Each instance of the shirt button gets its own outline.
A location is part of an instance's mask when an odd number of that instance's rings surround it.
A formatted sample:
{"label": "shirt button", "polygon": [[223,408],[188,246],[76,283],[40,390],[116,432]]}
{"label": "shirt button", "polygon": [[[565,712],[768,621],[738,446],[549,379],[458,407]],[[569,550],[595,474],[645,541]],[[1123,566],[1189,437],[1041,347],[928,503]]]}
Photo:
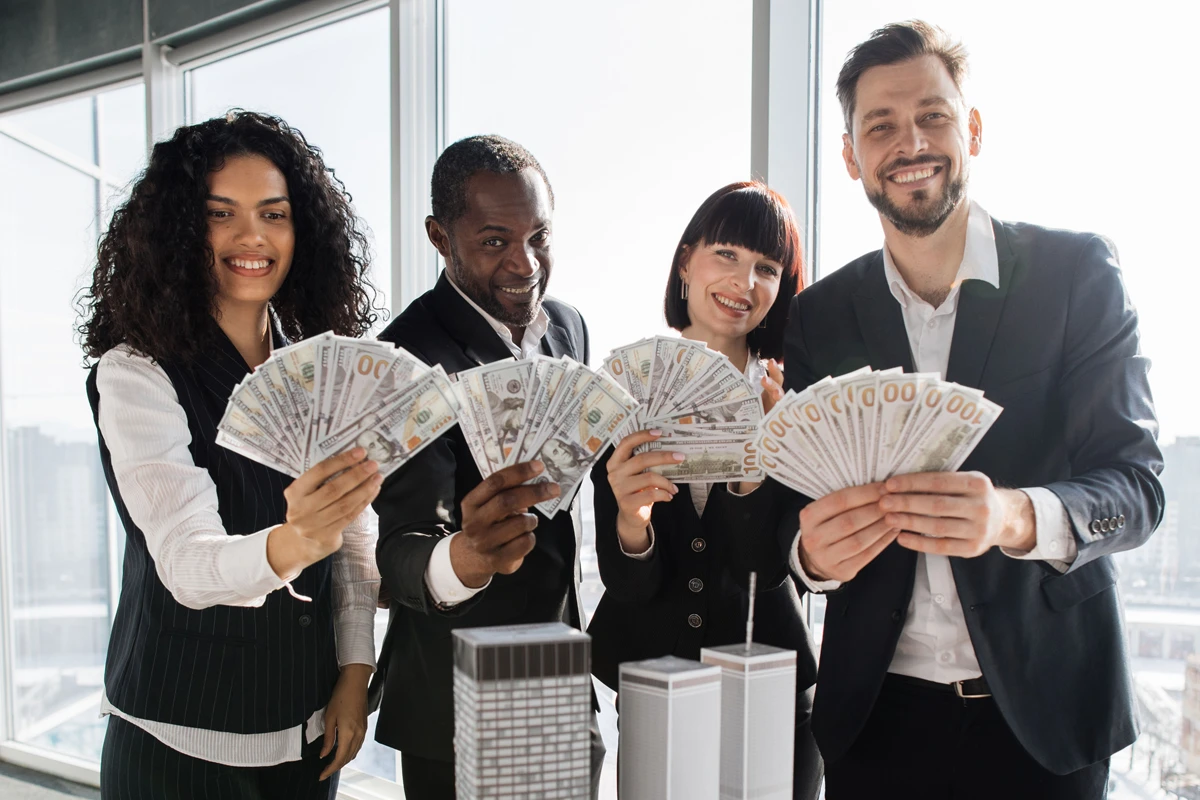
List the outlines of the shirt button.
{"label": "shirt button", "polygon": [[702,591],[704,587],[704,584],[702,580],[698,578],[694,578],[688,581],[688,588],[694,593],[698,593]]}
{"label": "shirt button", "polygon": [[900,622],[902,619],[902,613],[898,610],[893,610],[891,617],[894,622]]}
{"label": "shirt button", "polygon": [[948,652],[944,652],[938,657],[943,663],[951,661],[951,656]]}
{"label": "shirt button", "polygon": [[935,595],[933,599],[934,599],[935,603],[939,604],[939,605],[944,603],[945,599],[944,595],[939,593]]}
{"label": "shirt button", "polygon": [[932,319],[926,324],[928,328],[932,329],[936,327],[936,321]]}
{"label": "shirt button", "polygon": [[301,627],[307,627],[311,624],[312,620],[311,616],[307,614],[303,614],[298,618],[298,622]]}
{"label": "shirt button", "polygon": [[698,553],[704,551],[706,547],[706,543],[704,539],[698,537],[693,539],[691,543],[691,547],[693,551]]}
{"label": "shirt button", "polygon": [[688,618],[688,623],[690,627],[695,628],[699,628],[702,624],[702,618],[697,614],[691,614]]}

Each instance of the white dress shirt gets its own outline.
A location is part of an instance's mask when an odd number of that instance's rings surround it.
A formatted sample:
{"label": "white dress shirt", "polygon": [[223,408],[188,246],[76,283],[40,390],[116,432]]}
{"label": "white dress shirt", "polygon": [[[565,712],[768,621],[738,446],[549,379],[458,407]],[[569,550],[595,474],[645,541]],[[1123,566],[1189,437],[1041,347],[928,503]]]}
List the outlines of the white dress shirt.
{"label": "white dress shirt", "polygon": [[[159,578],[178,603],[196,610],[218,605],[260,607],[268,594],[286,586],[267,561],[266,542],[272,527],[246,536],[229,536],[219,517],[217,490],[208,471],[195,465],[189,450],[191,436],[186,414],[166,373],[149,358],[122,345],[104,354],[99,363],[96,380],[100,396],[98,425],[111,455],[115,480],[131,517],[143,533]],[[380,583],[374,555],[378,524],[370,507],[343,532],[344,543],[332,560],[333,623],[339,665],[364,664],[375,667],[374,620]],[[324,733],[324,708],[314,712],[304,726],[267,733],[241,734],[195,728],[136,718],[117,708],[104,695],[100,714],[114,714],[136,725],[175,750],[197,758],[236,767],[268,766],[301,759],[301,732],[310,743]]]}
{"label": "white dress shirt", "polygon": [[[490,580],[479,588],[468,587],[461,582],[453,568],[450,553],[450,541],[461,532],[457,532],[441,539],[435,546],[425,573],[426,585],[433,600],[441,606],[452,606],[469,599],[489,585]],[[532,323],[526,327],[520,345],[515,344],[510,328],[487,313],[456,285],[447,272],[447,280],[467,303],[488,323],[515,358],[529,358],[539,352],[541,342],[549,326],[549,317],[543,306],[539,308],[538,313]]]}
{"label": "white dress shirt", "polygon": [[[889,671],[944,684],[979,677],[981,673],[947,556],[918,553],[912,596]],[[974,201],[970,205],[966,245],[962,263],[947,299],[936,309],[912,292],[898,271],[885,244],[883,251],[885,275],[891,292],[900,305],[916,372],[937,372],[945,380],[962,281],[974,278],[999,287],[998,258],[990,216]],[[1001,550],[1012,558],[1044,560],[1060,571],[1065,571],[1078,553],[1066,509],[1051,491],[1040,487],[1023,489],[1033,503],[1038,539],[1032,552]],[[842,585],[838,581],[812,581],[800,567],[797,550],[800,538],[799,532],[792,551],[792,566],[812,592],[830,591]]]}

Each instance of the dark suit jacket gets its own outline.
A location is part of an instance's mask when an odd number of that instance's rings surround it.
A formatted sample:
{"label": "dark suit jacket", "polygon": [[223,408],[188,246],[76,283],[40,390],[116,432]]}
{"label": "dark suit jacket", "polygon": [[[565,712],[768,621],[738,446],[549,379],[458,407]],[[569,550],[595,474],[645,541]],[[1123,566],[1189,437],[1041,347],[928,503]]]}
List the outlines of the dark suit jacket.
{"label": "dark suit jacket", "polygon": [[650,557],[641,561],[622,553],[616,532],[617,504],[606,475],[611,449],[593,470],[596,523],[596,552],[605,591],[587,631],[593,636],[593,675],[617,690],[619,663],[668,655],[698,660],[700,648],[744,642],[749,593],[749,572],[757,572],[754,639],[759,642],[797,651],[798,722],[807,720],[809,710],[804,692],[816,679],[816,664],[798,595],[788,567],[789,551],[798,527],[789,491],[769,478],[756,491],[744,496],[731,495],[723,482],[713,486],[701,518],[697,515],[686,483],[670,502],[653,505],[654,548]]}
{"label": "dark suit jacket", "polygon": [[[482,481],[460,429],[456,426],[387,478],[373,506],[380,516],[377,559],[383,583],[391,597],[390,621],[372,691],[384,691],[376,733],[377,741],[415,756],[446,761],[453,760],[452,629],[459,627],[476,627],[562,620],[578,628],[582,617],[578,604],[578,514],[575,506],[549,520],[539,514],[535,548],[513,575],[496,575],[487,589],[449,610],[437,609],[429,596],[423,576],[436,542],[461,528],[461,499]],[[378,337],[403,347],[428,364],[440,364],[450,374],[513,356],[488,323],[461,297],[443,273],[434,288],[414,301]],[[551,322],[542,343],[542,353],[556,357],[564,355],[586,362],[588,355],[587,331],[581,315],[569,305],[548,299],[543,303]]]}
{"label": "dark suit jacket", "polygon": [[[986,473],[997,486],[1047,488],[1063,500],[1078,547],[1078,557],[1064,575],[1043,562],[1012,559],[995,548],[975,559],[950,559],[973,647],[1000,711],[1022,745],[1047,769],[1061,775],[1108,757],[1136,739],[1132,688],[1113,553],[1141,545],[1158,525],[1164,508],[1156,421],[1147,379],[1149,361],[1140,355],[1136,313],[1124,287],[1113,245],[1103,237],[993,220],[1001,279],[999,289],[977,280],[962,285],[947,375],[948,380],[981,389],[1005,410],[961,469]],[[839,591],[829,594],[814,710],[814,734],[827,761],[836,761],[857,737],[869,715],[894,652],[913,588],[916,553],[893,544]],[[824,376],[841,374],[862,366],[913,368],[900,308],[885,282],[882,254],[876,250],[816,283],[793,301],[786,338],[786,374],[789,388],[800,390]]]}

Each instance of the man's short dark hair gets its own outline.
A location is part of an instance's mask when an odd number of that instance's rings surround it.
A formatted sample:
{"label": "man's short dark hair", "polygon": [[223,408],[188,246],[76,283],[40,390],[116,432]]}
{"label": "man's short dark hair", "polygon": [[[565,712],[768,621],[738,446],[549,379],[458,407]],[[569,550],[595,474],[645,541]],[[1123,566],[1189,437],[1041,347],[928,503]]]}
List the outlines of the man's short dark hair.
{"label": "man's short dark hair", "polygon": [[453,143],[443,151],[434,165],[431,187],[432,215],[443,225],[450,225],[466,212],[466,184],[474,174],[484,171],[500,174],[516,173],[528,168],[534,168],[545,182],[553,209],[554,203],[553,191],[543,168],[534,156],[520,144],[496,135],[484,135],[465,138]]}
{"label": "man's short dark hair", "polygon": [[837,79],[836,89],[843,113],[847,133],[853,135],[852,119],[856,103],[857,82],[863,73],[872,67],[896,64],[924,55],[935,55],[942,61],[955,85],[961,93],[968,70],[968,54],[964,45],[940,27],[917,19],[887,25],[873,32],[870,38],[853,48],[847,56]]}

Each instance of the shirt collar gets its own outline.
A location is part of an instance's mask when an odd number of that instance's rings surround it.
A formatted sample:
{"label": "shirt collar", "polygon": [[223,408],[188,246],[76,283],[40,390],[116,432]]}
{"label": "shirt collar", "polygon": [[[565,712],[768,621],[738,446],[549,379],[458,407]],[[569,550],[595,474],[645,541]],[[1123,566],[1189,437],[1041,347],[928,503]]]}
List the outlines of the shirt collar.
{"label": "shirt collar", "polygon": [[[966,280],[981,280],[999,289],[999,267],[994,232],[989,214],[976,201],[970,201],[964,255],[952,287],[952,295],[956,295],[961,283]],[[907,285],[899,272],[885,243],[882,249],[885,274],[890,290],[902,307],[907,307],[908,301],[917,297]]]}
{"label": "shirt collar", "polygon": [[539,306],[539,310],[533,322],[526,326],[522,342],[518,345],[514,340],[511,331],[508,326],[500,322],[485,311],[476,303],[459,287],[447,272],[446,276],[449,283],[462,298],[482,317],[501,339],[515,357],[521,358],[527,349],[532,352],[538,347],[549,326],[549,317],[543,305]]}

